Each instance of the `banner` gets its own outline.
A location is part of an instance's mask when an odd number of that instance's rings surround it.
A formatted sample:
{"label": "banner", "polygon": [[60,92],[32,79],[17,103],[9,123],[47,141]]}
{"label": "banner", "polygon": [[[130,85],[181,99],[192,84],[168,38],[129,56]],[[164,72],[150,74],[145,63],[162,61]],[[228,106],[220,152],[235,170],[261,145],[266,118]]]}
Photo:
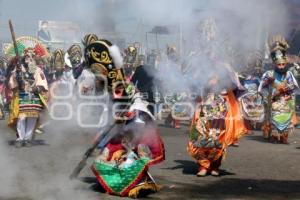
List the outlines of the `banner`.
{"label": "banner", "polygon": [[76,43],[80,41],[80,28],[76,23],[68,21],[42,21],[40,20],[38,25],[39,29],[37,33],[37,36],[39,40],[45,43],[66,43],[64,42]]}

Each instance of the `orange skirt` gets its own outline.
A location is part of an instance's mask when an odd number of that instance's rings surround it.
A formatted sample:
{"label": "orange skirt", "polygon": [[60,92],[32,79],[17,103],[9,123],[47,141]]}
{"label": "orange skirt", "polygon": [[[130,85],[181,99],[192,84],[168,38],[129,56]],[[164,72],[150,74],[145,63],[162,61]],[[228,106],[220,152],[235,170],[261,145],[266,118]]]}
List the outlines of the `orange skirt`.
{"label": "orange skirt", "polygon": [[192,143],[193,142],[189,142],[187,148],[187,150],[190,156],[194,158],[200,166],[204,167],[207,169],[209,169],[211,167],[212,163],[218,160],[223,156],[224,152],[225,152],[223,148],[222,149],[212,148],[204,148],[194,147]]}
{"label": "orange skirt", "polygon": [[224,141],[226,146],[228,146],[240,138],[244,135],[247,134],[248,130],[246,127],[244,120],[242,116],[239,104],[234,95],[232,91],[228,91],[228,93],[225,97],[229,106],[227,107],[229,107],[227,115],[225,119],[226,127],[225,141]]}
{"label": "orange skirt", "polygon": [[[232,91],[228,91],[228,94],[223,97],[227,100],[228,108],[227,114],[225,118],[225,133],[219,139],[223,146],[221,149],[213,148],[204,148],[194,147],[192,142],[189,142],[187,148],[188,153],[195,159],[197,160],[198,164],[206,168],[209,168],[210,164],[215,161],[221,158],[225,152],[226,147],[230,145],[249,131],[247,129],[241,114],[240,107]],[[191,132],[194,125],[197,121],[200,114],[198,110],[195,113],[191,123],[190,130]]]}

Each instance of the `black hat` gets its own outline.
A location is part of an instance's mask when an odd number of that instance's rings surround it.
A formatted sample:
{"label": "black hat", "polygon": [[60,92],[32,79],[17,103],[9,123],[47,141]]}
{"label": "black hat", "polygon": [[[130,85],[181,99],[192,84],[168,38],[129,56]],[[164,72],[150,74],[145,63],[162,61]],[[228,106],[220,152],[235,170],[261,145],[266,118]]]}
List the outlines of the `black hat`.
{"label": "black hat", "polygon": [[121,69],[123,66],[123,59],[120,52],[119,48],[115,45],[106,40],[97,40],[88,45],[85,50],[85,58],[89,66],[95,74],[103,76],[107,78],[107,83],[109,88],[113,88],[120,83],[123,83],[124,79],[123,71]]}

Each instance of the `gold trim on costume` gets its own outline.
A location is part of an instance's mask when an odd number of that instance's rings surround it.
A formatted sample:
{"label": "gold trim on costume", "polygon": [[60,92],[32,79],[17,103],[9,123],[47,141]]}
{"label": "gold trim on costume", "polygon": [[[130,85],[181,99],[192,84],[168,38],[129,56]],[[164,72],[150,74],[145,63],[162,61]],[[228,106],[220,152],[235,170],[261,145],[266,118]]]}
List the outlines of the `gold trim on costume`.
{"label": "gold trim on costume", "polygon": [[93,47],[89,50],[88,54],[89,53],[92,58],[96,61],[100,63],[106,64],[110,64],[112,63],[112,59],[109,57],[109,53],[106,51],[101,52],[101,55],[100,53],[96,51],[94,47]]}

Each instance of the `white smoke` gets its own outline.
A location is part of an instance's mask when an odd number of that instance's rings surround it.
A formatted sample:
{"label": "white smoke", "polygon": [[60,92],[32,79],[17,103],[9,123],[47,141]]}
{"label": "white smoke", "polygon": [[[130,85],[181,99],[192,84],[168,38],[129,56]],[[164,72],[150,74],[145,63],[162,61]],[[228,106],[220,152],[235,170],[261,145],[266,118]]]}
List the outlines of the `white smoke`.
{"label": "white smoke", "polygon": [[[211,47],[216,50],[218,58],[223,62],[229,63],[235,68],[240,70],[243,66],[236,60],[247,56],[250,50],[264,50],[264,44],[268,35],[278,33],[288,36],[289,14],[284,1],[276,0],[253,0],[249,1],[235,0],[212,0],[208,1],[194,0],[117,0],[100,2],[78,1],[70,1],[70,7],[64,8],[64,12],[56,13],[52,10],[58,18],[63,15],[78,22],[83,28],[83,33],[94,32],[102,39],[102,30],[115,30],[119,36],[125,36],[133,42],[138,41],[142,38],[136,34],[137,26],[141,21],[142,36],[154,26],[175,26],[175,33],[163,37],[171,37],[175,34],[178,40],[174,41],[181,56],[178,62],[168,62],[164,60],[160,63],[160,69],[159,73],[152,72],[158,80],[163,80],[163,89],[167,91],[195,91],[207,83],[209,76],[218,73],[223,81],[224,86],[228,86],[228,75],[226,70],[217,70],[213,63],[209,61],[207,52]],[[77,120],[71,120],[67,122],[53,122],[46,130],[46,134],[51,134],[50,139],[46,143],[50,144],[51,151],[47,152],[43,151],[39,154],[35,148],[29,149],[35,157],[22,158],[20,154],[16,154],[14,147],[7,147],[5,139],[0,138],[0,152],[1,158],[0,171],[5,173],[0,173],[0,197],[15,196],[16,191],[25,196],[36,199],[85,199],[82,195],[67,178],[76,160],[80,158],[85,149],[84,145],[90,140],[90,135],[86,134],[86,140],[81,143],[73,139],[78,131]],[[206,45],[200,37],[201,27],[200,22],[211,17],[216,21],[216,40],[217,46]],[[192,70],[183,75],[181,71],[181,64],[188,61],[192,63]],[[189,57],[190,52],[205,52],[193,58]],[[54,149],[61,149],[61,154],[51,154]],[[71,105],[74,113],[78,112],[76,103]],[[17,160],[13,155],[19,155]],[[89,132],[91,130],[84,129],[84,131]],[[145,46],[144,39],[141,43]],[[91,113],[91,118],[96,118]],[[159,47],[165,47],[162,43]],[[5,134],[1,129],[1,134]]]}
{"label": "white smoke", "polygon": [[[14,165],[15,161],[13,157],[12,156],[12,152],[6,147],[8,146],[7,142],[4,137],[3,134],[10,134],[3,130],[1,130],[0,139],[0,156],[1,160],[0,165],[0,172],[1,170],[0,177],[0,185],[1,183],[0,192],[0,198],[3,198],[14,193],[14,188],[16,185],[17,171],[17,167]],[[5,124],[3,120],[0,124],[2,126],[6,125]]]}
{"label": "white smoke", "polygon": [[[194,91],[202,87],[206,84],[212,75],[218,75],[220,80],[220,89],[232,86],[231,75],[226,68],[229,63],[234,70],[241,71],[245,66],[244,60],[248,57],[249,53],[258,50],[263,54],[265,50],[265,46],[268,36],[275,34],[280,34],[284,36],[288,36],[290,19],[289,12],[286,5],[287,1],[275,0],[271,0],[261,1],[257,0],[251,1],[229,0],[195,1],[169,0],[161,1],[155,0],[150,2],[145,0],[139,1],[132,0],[127,2],[125,7],[133,12],[136,16],[140,16],[145,24],[170,27],[171,25],[179,27],[173,34],[178,34],[180,38],[176,42],[180,61],[176,63],[162,60],[159,67],[160,71],[154,74],[162,83],[163,90],[176,92],[184,90],[188,92]],[[181,71],[184,65],[188,65],[190,70],[183,75]],[[213,25],[206,25],[204,22],[208,20],[214,21]],[[166,49],[159,49],[165,53]],[[216,59],[219,62],[211,62]]]}

